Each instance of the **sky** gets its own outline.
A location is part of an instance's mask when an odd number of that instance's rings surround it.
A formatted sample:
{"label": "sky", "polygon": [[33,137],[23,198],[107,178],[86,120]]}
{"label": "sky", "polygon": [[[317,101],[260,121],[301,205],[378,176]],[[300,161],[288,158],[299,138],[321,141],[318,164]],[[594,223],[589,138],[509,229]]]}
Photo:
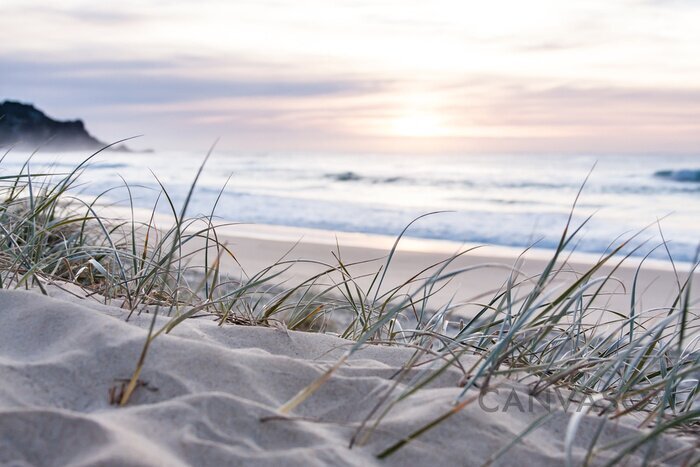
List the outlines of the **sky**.
{"label": "sky", "polygon": [[5,37],[0,48],[0,98],[31,102],[56,119],[84,119],[90,132],[105,142],[143,134],[133,146],[160,149],[206,150],[218,137],[222,148],[245,151],[287,151],[473,153],[700,153],[700,2],[676,0],[538,1],[293,0],[184,1],[124,0],[120,2],[5,0],[0,5],[0,27]]}

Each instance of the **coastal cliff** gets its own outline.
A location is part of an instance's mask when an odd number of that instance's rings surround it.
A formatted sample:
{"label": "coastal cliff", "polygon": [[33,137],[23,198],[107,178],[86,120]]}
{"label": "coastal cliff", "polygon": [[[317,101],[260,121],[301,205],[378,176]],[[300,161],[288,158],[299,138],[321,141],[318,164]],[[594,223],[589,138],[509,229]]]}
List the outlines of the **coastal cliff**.
{"label": "coastal cliff", "polygon": [[[6,147],[13,146],[17,148],[34,150],[38,148],[51,151],[98,150],[108,145],[88,133],[82,120],[61,121],[52,119],[32,105],[14,101],[6,100],[0,104],[0,147]],[[124,144],[110,149],[121,151],[130,151]]]}

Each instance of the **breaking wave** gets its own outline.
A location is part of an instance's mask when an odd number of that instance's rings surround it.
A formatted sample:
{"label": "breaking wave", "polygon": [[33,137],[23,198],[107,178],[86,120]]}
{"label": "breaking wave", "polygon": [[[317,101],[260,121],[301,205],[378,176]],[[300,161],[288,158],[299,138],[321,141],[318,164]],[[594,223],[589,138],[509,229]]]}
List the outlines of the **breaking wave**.
{"label": "breaking wave", "polygon": [[684,182],[700,182],[700,169],[682,169],[678,170],[663,170],[655,172],[654,175],[656,177],[675,181]]}

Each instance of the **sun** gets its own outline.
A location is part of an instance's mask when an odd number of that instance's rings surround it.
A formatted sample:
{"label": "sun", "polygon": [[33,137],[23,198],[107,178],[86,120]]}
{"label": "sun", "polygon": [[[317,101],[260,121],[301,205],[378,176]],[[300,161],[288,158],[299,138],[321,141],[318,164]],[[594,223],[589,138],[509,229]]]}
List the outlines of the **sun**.
{"label": "sun", "polygon": [[391,123],[391,133],[398,136],[411,137],[436,137],[446,135],[446,130],[443,125],[442,119],[436,114],[424,112],[413,112],[400,116]]}

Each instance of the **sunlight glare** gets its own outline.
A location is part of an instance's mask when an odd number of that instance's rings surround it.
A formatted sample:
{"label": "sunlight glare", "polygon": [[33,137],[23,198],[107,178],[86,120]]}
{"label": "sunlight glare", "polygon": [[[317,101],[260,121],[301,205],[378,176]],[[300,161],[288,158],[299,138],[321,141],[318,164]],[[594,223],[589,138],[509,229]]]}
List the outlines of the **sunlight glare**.
{"label": "sunlight glare", "polygon": [[401,116],[392,122],[391,127],[391,133],[394,135],[408,137],[433,137],[444,136],[447,132],[443,125],[442,119],[437,115],[425,112],[413,112]]}

